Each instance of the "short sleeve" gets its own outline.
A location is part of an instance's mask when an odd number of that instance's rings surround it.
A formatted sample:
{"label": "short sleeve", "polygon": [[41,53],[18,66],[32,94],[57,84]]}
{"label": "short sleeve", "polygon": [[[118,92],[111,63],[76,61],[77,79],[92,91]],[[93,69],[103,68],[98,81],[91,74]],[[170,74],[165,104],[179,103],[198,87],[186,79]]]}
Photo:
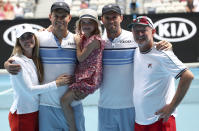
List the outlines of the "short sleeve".
{"label": "short sleeve", "polygon": [[173,52],[174,51],[162,51],[161,58],[162,56],[161,63],[164,68],[169,74],[170,75],[176,78],[176,79],[180,77],[183,72],[187,70],[187,68],[177,57]]}

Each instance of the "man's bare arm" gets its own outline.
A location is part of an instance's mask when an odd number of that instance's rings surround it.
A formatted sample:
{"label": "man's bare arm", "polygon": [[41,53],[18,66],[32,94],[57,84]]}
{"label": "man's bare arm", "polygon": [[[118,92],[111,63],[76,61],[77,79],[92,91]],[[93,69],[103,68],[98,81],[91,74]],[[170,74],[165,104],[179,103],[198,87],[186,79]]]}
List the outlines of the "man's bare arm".
{"label": "man's bare arm", "polygon": [[163,122],[167,121],[175,109],[180,103],[186,94],[186,93],[190,86],[192,79],[193,81],[194,76],[191,71],[187,70],[182,74],[182,75],[179,82],[177,90],[174,97],[171,102],[171,103],[166,105],[161,109],[154,114],[159,115],[160,115],[159,119],[163,118]]}

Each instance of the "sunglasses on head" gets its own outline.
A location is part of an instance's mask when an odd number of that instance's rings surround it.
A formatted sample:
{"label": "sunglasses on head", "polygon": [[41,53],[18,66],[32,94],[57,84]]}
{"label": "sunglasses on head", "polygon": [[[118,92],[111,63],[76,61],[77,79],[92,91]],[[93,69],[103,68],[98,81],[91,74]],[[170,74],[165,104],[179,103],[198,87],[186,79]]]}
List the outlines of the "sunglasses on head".
{"label": "sunglasses on head", "polygon": [[136,18],[138,19],[134,19],[133,22],[136,23],[141,23],[146,24],[151,26],[152,24],[150,21],[145,18]]}
{"label": "sunglasses on head", "polygon": [[31,39],[33,37],[33,33],[27,32],[28,33],[24,33],[19,39],[23,41],[26,40]]}
{"label": "sunglasses on head", "polygon": [[141,23],[140,22],[142,23],[149,24],[150,24],[148,20],[144,18],[137,18],[139,19],[134,19],[133,22]]}

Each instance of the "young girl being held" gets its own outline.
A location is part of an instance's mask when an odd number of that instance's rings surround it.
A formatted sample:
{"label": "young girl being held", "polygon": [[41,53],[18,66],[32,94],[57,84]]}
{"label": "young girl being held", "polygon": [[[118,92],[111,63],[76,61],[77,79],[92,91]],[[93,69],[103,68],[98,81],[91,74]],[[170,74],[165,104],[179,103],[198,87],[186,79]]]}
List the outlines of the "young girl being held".
{"label": "young girl being held", "polygon": [[77,53],[76,51],[78,63],[75,72],[75,83],[69,86],[69,90],[65,93],[61,99],[61,104],[67,121],[70,129],[68,130],[73,131],[77,131],[72,107],[71,106],[72,101],[76,98],[79,93],[80,92],[85,95],[91,94],[92,93],[97,89],[98,89],[100,84],[102,80],[102,53],[104,49],[105,43],[101,38],[101,26],[99,21],[98,18],[97,12],[93,10],[89,9],[83,9],[81,11],[79,19],[76,24],[76,33],[75,38]]}

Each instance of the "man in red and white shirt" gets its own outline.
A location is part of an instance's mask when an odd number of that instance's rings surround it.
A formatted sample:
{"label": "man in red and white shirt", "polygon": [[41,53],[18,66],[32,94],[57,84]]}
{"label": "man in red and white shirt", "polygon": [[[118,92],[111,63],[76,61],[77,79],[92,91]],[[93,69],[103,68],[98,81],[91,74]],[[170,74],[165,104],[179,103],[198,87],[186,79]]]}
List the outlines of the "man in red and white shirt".
{"label": "man in red and white shirt", "polygon": [[[135,131],[176,131],[175,116],[176,112],[176,108],[182,100],[186,93],[194,76],[174,54],[171,50],[167,51],[159,51],[155,48],[155,44],[153,40],[153,36],[155,32],[152,20],[145,16],[141,16],[136,18],[130,26],[129,26],[132,30],[134,38],[139,47],[136,50],[134,56],[134,86],[133,97],[135,109]],[[175,87],[174,78],[180,78],[178,86],[177,91],[175,91]]]}

